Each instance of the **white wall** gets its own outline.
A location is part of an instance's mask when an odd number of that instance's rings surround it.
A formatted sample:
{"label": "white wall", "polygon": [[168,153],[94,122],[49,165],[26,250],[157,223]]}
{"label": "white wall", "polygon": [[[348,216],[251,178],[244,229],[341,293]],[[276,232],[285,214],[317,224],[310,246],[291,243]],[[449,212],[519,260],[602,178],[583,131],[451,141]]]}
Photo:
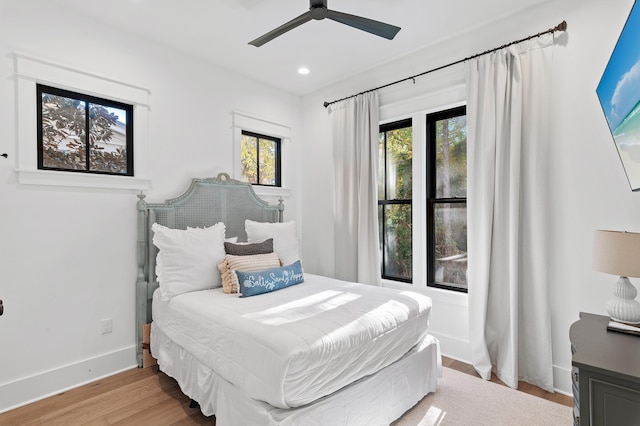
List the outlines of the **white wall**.
{"label": "white wall", "polygon": [[[549,188],[551,229],[549,274],[550,278],[554,375],[556,389],[571,393],[569,370],[571,366],[569,328],[581,311],[604,314],[604,306],[616,277],[593,272],[591,266],[591,242],[594,228],[640,231],[640,194],[631,192],[595,92],[597,85],[634,1],[556,0],[520,14],[465,34],[452,35],[448,40],[435,40],[433,46],[379,67],[304,97],[303,137],[304,145],[302,160],[305,164],[303,201],[305,268],[313,272],[333,275],[333,240],[331,236],[333,200],[329,116],[321,102],[337,99],[433,68],[550,28],[564,20],[568,21],[568,33],[558,36],[554,59],[554,102],[548,106],[552,114],[550,166],[553,185]],[[383,118],[410,116],[411,112],[428,111],[437,106],[445,108],[458,99],[457,85],[464,83],[463,66],[457,66],[383,90],[380,94]],[[424,288],[424,256],[414,259],[414,287],[432,296],[434,301],[432,331],[441,340],[443,353],[469,362],[467,295]],[[414,206],[421,207],[423,191],[414,188]],[[416,236],[424,241],[421,229]],[[414,231],[419,227],[414,217]],[[452,91],[438,92],[449,87]]]}
{"label": "white wall", "polygon": [[[285,220],[295,219],[301,224],[298,148],[301,126],[300,99],[157,45],[50,6],[46,0],[11,2],[0,0],[0,57],[2,73],[0,84],[0,153],[8,153],[8,159],[0,158],[0,298],[4,300],[5,313],[0,319],[0,411],[61,390],[135,365],[134,330],[134,294],[136,275],[136,191],[23,185],[16,184],[17,127],[15,85],[10,52],[17,51],[77,69],[147,88],[151,91],[149,121],[149,175],[153,188],[148,192],[147,201],[159,201],[179,195],[192,177],[210,177],[222,171],[233,172],[231,111],[237,110],[289,126],[293,129],[291,143],[287,151],[286,178],[293,195],[286,201]],[[113,333],[101,335],[101,320],[105,318],[113,318]]]}

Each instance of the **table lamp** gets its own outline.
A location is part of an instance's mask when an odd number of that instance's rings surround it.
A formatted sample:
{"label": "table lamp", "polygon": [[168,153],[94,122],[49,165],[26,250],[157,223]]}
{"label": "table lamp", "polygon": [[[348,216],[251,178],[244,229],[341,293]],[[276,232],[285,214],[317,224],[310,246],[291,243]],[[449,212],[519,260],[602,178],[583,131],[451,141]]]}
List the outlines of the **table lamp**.
{"label": "table lamp", "polygon": [[621,276],[612,289],[612,298],[607,302],[606,307],[607,312],[614,321],[633,324],[640,323],[640,303],[635,300],[637,291],[627,277],[640,277],[640,233],[600,230],[596,230],[594,235],[593,258],[593,270]]}

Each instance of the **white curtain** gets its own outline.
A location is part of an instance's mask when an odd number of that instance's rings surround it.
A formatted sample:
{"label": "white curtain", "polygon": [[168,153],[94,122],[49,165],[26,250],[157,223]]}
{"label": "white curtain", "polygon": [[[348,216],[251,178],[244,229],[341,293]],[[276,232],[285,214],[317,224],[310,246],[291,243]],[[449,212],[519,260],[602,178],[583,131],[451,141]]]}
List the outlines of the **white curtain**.
{"label": "white curtain", "polygon": [[377,176],[379,121],[379,104],[377,92],[374,91],[351,98],[331,106],[329,111],[331,116],[334,166],[335,197],[334,210],[335,258],[335,274],[338,279],[375,285],[380,285],[381,281],[380,275],[377,200]]}
{"label": "white curtain", "polygon": [[510,387],[517,388],[519,379],[553,392],[552,351],[547,267],[548,225],[548,134],[551,99],[551,72],[553,39],[550,35],[519,44],[468,61],[468,99],[467,116],[468,130],[468,268],[470,339],[474,367],[484,379],[489,379],[492,371]]}

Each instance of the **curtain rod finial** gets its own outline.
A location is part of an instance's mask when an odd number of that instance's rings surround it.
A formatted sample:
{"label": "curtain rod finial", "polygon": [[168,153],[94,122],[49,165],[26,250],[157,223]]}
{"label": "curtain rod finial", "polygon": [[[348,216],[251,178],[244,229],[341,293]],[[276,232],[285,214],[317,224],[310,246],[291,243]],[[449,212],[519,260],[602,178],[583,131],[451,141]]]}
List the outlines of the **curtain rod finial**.
{"label": "curtain rod finial", "polygon": [[326,109],[330,104],[329,102],[325,101],[323,104]]}
{"label": "curtain rod finial", "polygon": [[562,22],[555,27],[555,30],[560,31],[566,31],[567,29],[567,23],[564,19]]}

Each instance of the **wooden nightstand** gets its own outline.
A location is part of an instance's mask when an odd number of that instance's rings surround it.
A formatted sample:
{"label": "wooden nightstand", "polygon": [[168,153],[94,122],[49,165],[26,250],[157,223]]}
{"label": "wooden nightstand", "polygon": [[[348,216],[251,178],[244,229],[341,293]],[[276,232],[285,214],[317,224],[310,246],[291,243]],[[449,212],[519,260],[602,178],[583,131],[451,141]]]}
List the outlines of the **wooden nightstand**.
{"label": "wooden nightstand", "polygon": [[585,426],[621,426],[640,425],[640,337],[606,330],[610,317],[580,312],[580,319],[570,327],[570,338],[572,354],[572,372],[574,403],[574,425]]}

